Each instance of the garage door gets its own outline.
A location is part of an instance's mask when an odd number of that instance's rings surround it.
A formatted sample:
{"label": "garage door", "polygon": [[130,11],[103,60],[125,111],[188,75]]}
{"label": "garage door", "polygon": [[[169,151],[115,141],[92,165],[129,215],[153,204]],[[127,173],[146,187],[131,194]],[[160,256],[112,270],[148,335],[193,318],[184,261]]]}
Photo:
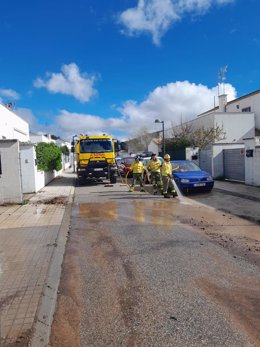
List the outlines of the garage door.
{"label": "garage door", "polygon": [[245,181],[245,156],[244,149],[226,149],[223,151],[224,167],[224,177],[227,179],[242,181]]}

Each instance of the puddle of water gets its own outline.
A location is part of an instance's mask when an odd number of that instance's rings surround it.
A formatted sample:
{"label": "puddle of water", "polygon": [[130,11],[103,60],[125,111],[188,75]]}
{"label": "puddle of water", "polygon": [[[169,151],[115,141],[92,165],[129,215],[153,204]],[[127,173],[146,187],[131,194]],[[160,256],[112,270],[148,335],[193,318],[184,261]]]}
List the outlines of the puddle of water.
{"label": "puddle of water", "polygon": [[124,220],[124,223],[128,224],[133,222],[141,224],[168,225],[168,226],[176,224],[176,220],[172,217],[173,203],[176,207],[174,200],[168,201],[163,200],[161,201],[156,201],[151,199],[143,201],[135,200],[123,204],[118,202],[112,201],[101,203],[85,203],[79,204],[79,212],[80,216],[85,217],[91,219],[93,218],[96,222],[97,218],[100,222],[107,220],[115,221],[116,220]]}
{"label": "puddle of water", "polygon": [[108,201],[110,202],[100,203],[83,203],[79,205],[79,210],[80,216],[84,216],[90,218],[97,218],[101,220],[111,220],[118,219],[117,203],[116,202]]}

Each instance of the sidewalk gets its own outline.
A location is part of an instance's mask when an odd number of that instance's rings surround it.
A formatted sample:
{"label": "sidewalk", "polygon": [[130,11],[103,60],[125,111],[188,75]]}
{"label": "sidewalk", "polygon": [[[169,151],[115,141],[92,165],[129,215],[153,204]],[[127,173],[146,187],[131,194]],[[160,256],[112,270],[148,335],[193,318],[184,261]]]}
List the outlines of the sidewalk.
{"label": "sidewalk", "polygon": [[242,183],[233,182],[229,181],[215,181],[214,186],[214,190],[217,191],[223,191],[228,192],[228,194],[239,197],[248,199],[253,201],[260,202],[260,187],[246,185]]}
{"label": "sidewalk", "polygon": [[65,248],[66,238],[69,226],[70,207],[74,192],[74,183],[75,177],[74,173],[67,172],[58,177],[36,194],[30,197],[29,202],[24,205],[12,205],[0,206],[0,338],[0,346],[31,346],[36,347],[45,346],[48,339],[48,334],[52,317],[52,312],[54,311],[63,255]]}

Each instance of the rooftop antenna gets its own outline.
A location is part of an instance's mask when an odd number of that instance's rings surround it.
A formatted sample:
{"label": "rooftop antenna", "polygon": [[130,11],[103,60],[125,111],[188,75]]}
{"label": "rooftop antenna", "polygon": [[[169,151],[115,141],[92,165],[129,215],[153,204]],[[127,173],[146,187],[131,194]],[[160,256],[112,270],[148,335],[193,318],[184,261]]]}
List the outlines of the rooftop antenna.
{"label": "rooftop antenna", "polygon": [[223,94],[225,94],[225,85],[224,81],[226,80],[226,76],[225,75],[227,72],[228,66],[226,65],[223,67],[221,67],[218,73],[218,97],[220,93],[219,87],[220,87],[221,84],[222,86]]}

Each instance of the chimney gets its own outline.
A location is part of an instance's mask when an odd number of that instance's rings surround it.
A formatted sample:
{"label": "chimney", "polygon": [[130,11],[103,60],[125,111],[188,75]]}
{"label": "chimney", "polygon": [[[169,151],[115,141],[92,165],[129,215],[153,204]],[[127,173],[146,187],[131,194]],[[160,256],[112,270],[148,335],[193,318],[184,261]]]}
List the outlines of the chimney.
{"label": "chimney", "polygon": [[219,112],[226,112],[227,96],[227,94],[221,94],[223,95],[219,95]]}

